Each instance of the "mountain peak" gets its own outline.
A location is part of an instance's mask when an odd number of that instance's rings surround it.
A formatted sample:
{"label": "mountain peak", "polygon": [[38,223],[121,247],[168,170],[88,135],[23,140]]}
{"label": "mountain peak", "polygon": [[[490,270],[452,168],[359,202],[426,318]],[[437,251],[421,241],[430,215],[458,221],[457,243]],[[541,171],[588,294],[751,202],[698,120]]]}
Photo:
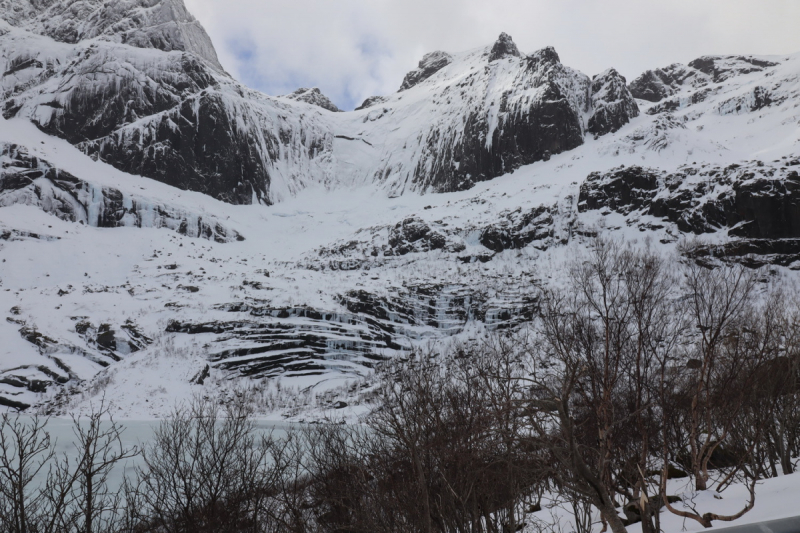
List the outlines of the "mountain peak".
{"label": "mountain peak", "polygon": [[534,60],[538,62],[549,63],[560,63],[560,58],[553,46],[548,46],[529,55],[528,58]]}
{"label": "mountain peak", "polygon": [[490,62],[506,56],[512,56],[521,57],[521,54],[512,39],[511,36],[503,32],[500,35],[495,43],[494,43],[490,52],[489,59]]}
{"label": "mountain peak", "polygon": [[323,108],[333,112],[340,112],[341,110],[326,96],[321,92],[319,88],[313,87],[315,88],[300,88],[284,97],[293,100],[303,102]]}
{"label": "mountain peak", "polygon": [[399,90],[404,91],[418,84],[431,76],[440,70],[445,66],[452,62],[453,59],[451,55],[443,51],[434,51],[424,55],[422,59],[418,64],[418,68],[407,73]]}

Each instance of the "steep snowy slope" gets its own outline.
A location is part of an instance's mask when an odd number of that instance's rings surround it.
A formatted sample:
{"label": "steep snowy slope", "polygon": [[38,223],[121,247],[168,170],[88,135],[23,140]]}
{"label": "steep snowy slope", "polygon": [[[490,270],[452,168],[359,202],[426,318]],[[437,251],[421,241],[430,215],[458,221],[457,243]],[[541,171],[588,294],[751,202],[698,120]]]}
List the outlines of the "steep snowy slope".
{"label": "steep snowy slope", "polygon": [[110,2],[103,0],[82,0],[78,2],[58,0],[0,0],[0,17],[10,24],[40,35],[44,35],[60,42],[74,44],[84,40],[96,38],[100,40],[121,43],[141,48],[153,48],[165,51],[185,51],[201,58],[219,71],[223,70],[219,63],[212,43],[204,29],[188,11],[181,0],[117,0]]}

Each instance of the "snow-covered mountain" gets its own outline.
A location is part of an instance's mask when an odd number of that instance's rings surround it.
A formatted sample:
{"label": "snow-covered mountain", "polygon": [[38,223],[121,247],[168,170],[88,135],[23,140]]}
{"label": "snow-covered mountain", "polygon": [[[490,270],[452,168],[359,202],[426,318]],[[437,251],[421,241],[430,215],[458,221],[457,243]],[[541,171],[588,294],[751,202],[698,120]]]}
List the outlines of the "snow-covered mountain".
{"label": "snow-covered mountain", "polygon": [[560,260],[601,232],[651,244],[671,253],[686,235],[704,239],[680,250],[699,261],[739,260],[753,266],[770,264],[774,275],[792,277],[800,265],[800,54],[771,57],[713,56],[649,71],[629,83],[613,68],[591,78],[562,64],[553,48],[522,54],[507,34],[475,51],[427,53],[394,94],[371,97],[355,111],[342,112],[315,88],[272,97],[244,87],[222,69],[206,33],[179,0],[83,0],[0,0],[0,101],[0,313],[0,404],[17,408],[39,404],[58,410],[76,409],[103,393],[128,417],[157,416],[191,393],[248,384],[260,389],[264,412],[296,416],[315,410],[356,405],[369,395],[370,368],[381,358],[399,356],[422,344],[474,339],[485,332],[522,325],[534,314],[537,286],[557,269]]}
{"label": "snow-covered mountain", "polygon": [[621,76],[611,69],[593,80],[561,64],[556,53],[549,48],[524,57],[506,33],[494,45],[453,56],[440,52],[427,55],[418,68],[406,77],[399,93],[383,98],[380,105],[344,115],[317,89],[302,89],[283,98],[270,98],[238,84],[222,70],[207,35],[178,0],[128,0],[121,2],[51,0],[43,5],[12,2],[0,4],[2,59],[6,66],[0,90],[4,118],[21,117],[35,122],[42,130],[65,139],[89,155],[125,171],[146,176],[183,189],[200,191],[232,203],[276,203],[311,185],[337,186],[381,182],[391,191],[456,191],[582,144],[586,130],[599,135],[619,128],[639,112]]}

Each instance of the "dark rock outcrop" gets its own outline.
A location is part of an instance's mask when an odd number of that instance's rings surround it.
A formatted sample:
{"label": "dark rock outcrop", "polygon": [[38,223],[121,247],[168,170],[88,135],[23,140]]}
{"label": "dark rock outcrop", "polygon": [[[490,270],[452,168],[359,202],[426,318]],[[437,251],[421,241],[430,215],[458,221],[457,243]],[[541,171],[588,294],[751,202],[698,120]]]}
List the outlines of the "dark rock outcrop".
{"label": "dark rock outcrop", "polygon": [[513,41],[510,35],[505,33],[501,33],[497,40],[493,45],[489,53],[488,61],[491,62],[506,56],[520,57],[522,55]]}
{"label": "dark rock outcrop", "polygon": [[387,98],[383,96],[372,96],[367,98],[363,101],[361,105],[355,108],[356,111],[368,108],[385,102]]}
{"label": "dark rock outcrop", "polygon": [[35,347],[44,360],[44,364],[22,364],[14,368],[0,369],[0,385],[5,385],[4,390],[0,390],[0,405],[22,410],[31,406],[26,403],[17,401],[13,398],[23,391],[40,394],[80,381],[79,376],[65,363],[66,355],[82,357],[101,367],[106,367],[121,360],[124,356],[144,348],[153,341],[141,332],[136,324],[129,320],[116,329],[112,324],[104,323],[96,327],[82,317],[72,317],[76,322],[75,331],[85,343],[83,347],[53,338],[23,320],[7,318],[7,321],[20,325],[19,334],[26,341]]}
{"label": "dark rock outcrop", "polygon": [[721,115],[746,113],[756,111],[774,105],[782,103],[785,99],[773,97],[769,90],[761,86],[756,86],[750,91],[744,95],[737,96],[724,101],[717,105],[717,112]]}
{"label": "dark rock outcrop", "polygon": [[[0,97],[3,116],[27,118],[47,133],[63,138],[91,155],[127,172],[143,175],[183,189],[195,190],[232,203],[273,203],[276,199],[272,188],[285,191],[294,186],[299,172],[318,179],[328,171],[325,154],[330,149],[330,131],[315,117],[303,115],[293,104],[265,97],[236,83],[207,59],[189,50],[182,53],[143,50],[122,44],[119,37],[127,26],[111,25],[109,40],[50,47],[46,37],[15,31],[0,37],[0,59],[10,66],[0,79]],[[180,4],[180,0],[163,0],[162,4]],[[135,3],[140,0],[124,0],[120,5]],[[88,0],[80,6],[98,3]],[[74,39],[88,38],[79,33]],[[275,178],[282,183],[274,187]],[[45,31],[37,26],[30,30]]]}
{"label": "dark rock outcrop", "polygon": [[739,239],[721,244],[696,246],[687,251],[687,256],[703,264],[713,265],[715,261],[736,262],[751,268],[759,268],[769,265],[777,265],[787,267],[793,270],[800,270],[800,239]]}
{"label": "dark rock outcrop", "polygon": [[135,125],[121,128],[103,138],[85,142],[80,145],[87,154],[100,159],[126,172],[143,175],[182,189],[202,192],[223,201],[238,204],[273,203],[270,193],[271,161],[279,159],[282,145],[298,142],[302,150],[306,150],[309,158],[325,150],[330,139],[309,137],[297,140],[286,133],[284,138],[276,137],[281,131],[260,130],[264,143],[254,143],[250,131],[240,129],[236,114],[240,111],[223,95],[213,92],[203,92],[184,101],[167,112]]}
{"label": "dark rock outcrop", "polygon": [[434,230],[424,221],[418,217],[412,216],[396,224],[389,232],[388,247],[384,252],[385,255],[403,255],[413,252],[426,252],[436,250],[442,250],[456,252],[463,250],[465,245],[451,242],[445,235]]}
{"label": "dark rock outcrop", "polygon": [[647,109],[646,113],[649,115],[655,115],[663,113],[671,113],[679,110],[683,107],[687,107],[705,101],[708,97],[714,93],[714,89],[708,87],[704,87],[693,92],[687,98],[673,98],[665,100]]}
{"label": "dark rock outcrop", "polygon": [[687,256],[703,264],[713,265],[717,260],[737,262],[753,268],[769,265],[779,265],[800,271],[800,176],[793,167],[800,165],[795,159],[778,161],[769,166],[760,161],[722,167],[710,165],[681,167],[678,172],[670,173],[636,166],[619,168],[605,173],[591,173],[581,186],[578,207],[580,212],[595,210],[619,213],[626,216],[626,224],[638,226],[640,230],[665,229],[664,225],[654,224],[645,218],[654,217],[675,225],[665,230],[668,241],[675,242],[678,233],[700,235],[722,232],[729,239],[720,244],[699,244],[685,250]]}
{"label": "dark rock outcrop", "polygon": [[185,235],[223,242],[245,239],[238,232],[226,227],[212,217],[199,215],[187,210],[150,200],[143,196],[130,195],[113,188],[94,185],[29,154],[26,148],[17,145],[0,143],[0,156],[5,160],[0,171],[0,206],[19,204],[36,206],[62,220],[81,223],[96,227],[146,227],[167,228]]}
{"label": "dark rock outcrop", "polygon": [[[724,229],[732,236],[749,239],[800,239],[800,180],[796,171],[785,167],[766,167],[762,162],[751,162],[744,165],[731,165],[727,167],[684,167],[678,172],[669,174],[637,166],[625,167],[606,173],[591,173],[580,187],[579,212],[606,209],[628,215],[635,211],[673,222],[681,232],[699,235]],[[706,180],[699,181],[688,178],[699,175]]]}
{"label": "dark rock outcrop", "polygon": [[479,241],[485,247],[497,253],[510,249],[519,249],[531,245],[538,250],[545,250],[556,244],[566,244],[568,237],[568,229],[565,235],[559,234],[555,218],[561,219],[568,227],[573,217],[571,212],[562,212],[558,205],[546,206],[542,205],[526,211],[519,209],[504,214],[503,219],[498,223],[487,226],[481,230]]}
{"label": "dark rock outcrop", "polygon": [[[421,82],[429,78],[444,67],[452,62],[452,56],[446,52],[440,51],[434,51],[424,55],[417,68],[407,73],[398,92],[409,89],[417,85]],[[362,108],[365,107],[362,103]]]}
{"label": "dark rock outcrop", "polygon": [[689,62],[688,66],[676,63],[662,69],[648,70],[630,83],[629,90],[634,97],[652,102],[658,102],[676,93],[684,86],[699,88],[703,87],[711,82],[718,83],[739,75],[762,71],[779,63],[756,58],[751,56],[705,56]]}
{"label": "dark rock outcrop", "polygon": [[762,71],[766,68],[772,67],[779,64],[774,62],[756,58],[752,56],[704,56],[690,62],[688,66],[693,68],[709,76],[715,82],[721,82],[735,76]]}
{"label": "dark rock outcrop", "polygon": [[274,308],[237,303],[218,306],[219,310],[245,314],[249,317],[236,320],[198,323],[173,320],[167,325],[167,332],[193,334],[208,333],[222,336],[227,339],[237,338],[237,347],[209,353],[209,362],[212,367],[235,372],[241,375],[263,377],[322,374],[335,366],[341,371],[357,374],[383,358],[380,354],[385,349],[402,349],[392,338],[393,328],[369,317],[318,310],[306,307]]}
{"label": "dark rock outcrop", "polygon": [[[250,131],[240,129],[241,125],[258,121],[258,111],[215,90],[217,83],[215,77],[205,64],[188,55],[163,61],[154,68],[139,57],[129,57],[125,69],[120,69],[111,49],[91,48],[70,65],[59,67],[67,72],[47,70],[37,80],[51,89],[51,102],[44,103],[27,81],[19,85],[13,84],[14,76],[2,78],[6,88],[3,115],[7,118],[19,116],[30,117],[43,131],[66,139],[94,157],[101,159],[124,171],[149,177],[183,189],[199,191],[230,203],[270,202],[270,162],[282,145],[294,142],[290,136],[281,138],[267,127],[261,129],[267,137],[263,143],[254,143]],[[312,154],[321,149],[313,135],[308,140]],[[68,81],[58,82],[60,76],[65,76]]]}
{"label": "dark rock outcrop", "polygon": [[676,93],[684,83],[700,85],[708,82],[707,77],[701,74],[693,68],[689,68],[682,64],[676,63],[662,69],[648,70],[631,82],[629,89],[632,95],[637,98],[652,102],[657,102]]}
{"label": "dark rock outcrop", "polygon": [[[444,192],[467,189],[479,182],[494,178],[527,164],[549,159],[551,155],[572,149],[583,144],[583,132],[580,114],[587,110],[591,103],[587,101],[589,79],[562,65],[553,49],[547,48],[519,60],[520,69],[516,75],[514,90],[505,91],[494,104],[498,106],[491,116],[485,104],[485,94],[476,95],[475,107],[469,110],[453,129],[434,127],[427,133],[421,155],[414,174],[420,188]],[[536,97],[520,96],[514,92],[537,88]],[[458,83],[467,86],[471,80],[467,79]],[[575,86],[586,88],[576,92]]]}
{"label": "dark rock outcrop", "polygon": [[629,88],[633,97],[653,102],[657,102],[672,94],[672,88],[659,76],[658,71],[648,70],[633,81]]}
{"label": "dark rock outcrop", "polygon": [[316,88],[300,88],[285,97],[291,100],[303,102],[323,108],[333,112],[342,112],[328,97],[321,93],[320,89],[315,87]]}
{"label": "dark rock outcrop", "polygon": [[579,211],[608,209],[625,214],[649,206],[658,191],[659,185],[659,173],[652,169],[633,166],[606,173],[591,173],[581,186],[578,201]]}
{"label": "dark rock outcrop", "polygon": [[419,337],[421,331],[434,331],[443,336],[458,334],[470,320],[484,321],[490,329],[504,329],[530,320],[537,309],[536,289],[525,282],[516,287],[506,283],[506,291],[491,299],[479,288],[458,284],[419,284],[392,290],[381,296],[365,290],[350,290],[338,296],[337,301],[342,308],[335,310],[321,310],[303,306],[280,308],[236,302],[217,306],[215,310],[238,314],[234,319],[205,322],[173,320],[167,325],[166,332],[211,336],[233,347],[209,353],[210,367],[251,377],[293,376],[322,374],[334,368],[340,373],[362,374],[391,354],[406,353],[414,349],[409,340]]}
{"label": "dark rock outcrop", "polygon": [[[123,125],[169,110],[181,104],[186,95],[198,93],[215,85],[214,76],[203,63],[188,55],[158,64],[156,68],[129,57],[125,70],[119,67],[119,59],[112,56],[115,51],[94,47],[87,50],[66,68],[42,61],[47,67],[36,76],[2,75],[3,116],[7,119],[20,115],[36,115],[35,124],[47,133],[63,138],[73,144],[107,136]],[[34,84],[58,83],[58,88],[48,87],[52,93],[44,96],[50,101],[43,104],[28,90]],[[95,80],[91,87],[87,87],[89,80]],[[68,77],[63,83],[57,78]],[[19,58],[27,57],[28,52]]]}
{"label": "dark rock outcrop", "polygon": [[560,57],[553,46],[547,46],[527,56],[528,64],[537,66],[541,64],[560,64]]}
{"label": "dark rock outcrop", "polygon": [[588,122],[588,131],[596,135],[603,135],[618,130],[632,119],[639,115],[638,107],[626,84],[626,79],[614,69],[610,69],[593,77],[591,87],[593,113]]}

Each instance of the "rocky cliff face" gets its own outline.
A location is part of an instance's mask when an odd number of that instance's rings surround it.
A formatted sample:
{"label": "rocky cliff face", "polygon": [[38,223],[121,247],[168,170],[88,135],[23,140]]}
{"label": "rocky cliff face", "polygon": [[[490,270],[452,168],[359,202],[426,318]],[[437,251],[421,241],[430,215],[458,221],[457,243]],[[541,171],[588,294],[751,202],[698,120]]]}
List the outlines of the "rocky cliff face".
{"label": "rocky cliff face", "polygon": [[103,228],[132,227],[166,228],[187,236],[205,238],[221,243],[245,239],[234,230],[227,228],[216,219],[163,203],[145,196],[131,195],[110,187],[105,187],[85,181],[35,156],[31,156],[25,147],[7,143],[0,143],[0,206],[23,205],[34,206],[63,220]]}
{"label": "rocky cliff face", "polygon": [[711,83],[719,83],[741,75],[765,71],[764,69],[778,65],[779,63],[762,58],[750,56],[704,56],[690,62],[688,65],[674,64],[662,69],[648,70],[633,81],[629,87],[631,93],[634,97],[651,102],[659,102],[685,88],[702,88],[707,86]]}
{"label": "rocky cliff face", "polygon": [[[552,155],[575,148],[583,143],[583,114],[590,109],[588,78],[562,65],[553,49],[546,49],[524,58],[511,52],[499,54],[494,60],[491,50],[482,72],[475,69],[463,79],[453,80],[434,102],[446,103],[442,98],[459,100],[464,114],[445,121],[436,121],[431,129],[425,132],[425,142],[420,144],[422,155],[416,163],[411,180],[416,188],[449,191],[471,188],[474,184],[511,171],[523,165],[547,159]],[[491,48],[506,51],[510,46],[506,36]],[[448,96],[459,85],[470,88]]]}
{"label": "rocky cliff face", "polygon": [[626,85],[626,80],[615,69],[610,69],[593,77],[591,87],[593,112],[588,123],[588,131],[597,135],[602,135],[616,131],[629,122],[639,114],[639,109]]}
{"label": "rocky cliff face", "polygon": [[309,183],[324,182],[330,171],[328,163],[332,137],[317,116],[294,115],[280,112],[292,110],[291,106],[269,101],[263,107],[252,105],[248,99],[231,95],[224,91],[208,90],[184,98],[178,105],[162,113],[127,124],[100,138],[82,142],[79,146],[88,154],[107,162],[124,171],[144,175],[183,189],[199,191],[224,201],[237,204],[260,203],[270,204],[288,197]]}
{"label": "rocky cliff face", "polygon": [[[184,189],[197,190],[231,203],[272,203],[290,196],[310,182],[326,182],[330,171],[330,128],[315,114],[298,109],[291,104],[247,89],[228,77],[207,49],[211,42],[183,41],[180,34],[165,33],[167,41],[147,43],[121,37],[151,24],[161,32],[173,27],[202,29],[194,19],[189,20],[181,1],[144,1],[140,4],[87,2],[74,5],[75,9],[96,9],[103,16],[93,24],[82,25],[73,32],[59,30],[35,9],[37,16],[17,20],[19,28],[0,21],[0,61],[6,64],[0,83],[3,116],[27,118],[44,131],[63,138],[122,170],[154,178]],[[79,20],[68,7],[74,4],[63,1],[49,4],[54,20]],[[175,23],[159,23],[160,17],[173,17]],[[122,22],[110,23],[116,15],[123,17]]]}
{"label": "rocky cliff face", "polygon": [[153,48],[164,51],[179,51],[190,52],[218,70],[222,71],[213,44],[202,26],[188,11],[181,0],[119,0],[112,2],[101,0],[84,0],[77,2],[58,0],[0,0],[0,18],[12,25],[39,35],[47,36],[59,42],[75,44],[85,40],[97,38],[101,40],[121,43],[140,48]]}
{"label": "rocky cliff face", "polygon": [[418,69],[409,73],[400,93],[365,103],[368,110],[359,126],[364,139],[373,144],[386,146],[380,157],[382,163],[368,168],[366,180],[382,182],[396,195],[408,190],[441,192],[467,189],[482,182],[581,145],[587,132],[601,134],[618,129],[639,113],[623,79],[614,71],[604,74],[594,87],[588,77],[562,64],[555,50],[549,47],[526,56],[520,53],[510,36],[503,33],[492,46],[453,56],[436,53],[425,56]]}
{"label": "rocky cliff face", "polygon": [[736,244],[716,249],[716,254],[730,260],[741,260],[752,266],[776,264],[800,269],[800,160],[786,156],[768,165],[761,161],[749,161],[724,167],[709,165],[687,165],[672,173],[636,166],[623,168],[606,173],[591,173],[580,187],[579,211],[610,210],[625,215],[627,224],[636,225],[649,216],[675,225],[676,233],[700,235],[722,232],[737,239]]}

